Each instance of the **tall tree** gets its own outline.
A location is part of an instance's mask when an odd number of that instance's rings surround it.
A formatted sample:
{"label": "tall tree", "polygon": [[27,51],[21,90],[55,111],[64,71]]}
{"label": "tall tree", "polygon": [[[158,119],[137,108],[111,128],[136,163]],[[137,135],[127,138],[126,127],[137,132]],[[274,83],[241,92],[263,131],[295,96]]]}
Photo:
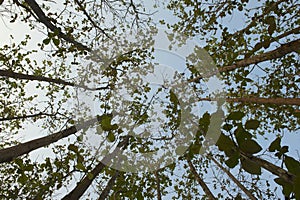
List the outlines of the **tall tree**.
{"label": "tall tree", "polygon": [[[166,2],[157,2],[122,0],[66,1],[6,0],[0,2],[0,16],[5,25],[17,24],[25,30],[31,29],[20,38],[11,35],[10,41],[1,41],[0,54],[0,176],[2,182],[0,189],[0,199],[77,199],[81,198],[104,199],[268,199],[275,198],[300,199],[300,166],[298,148],[289,143],[288,134],[296,138],[300,122],[299,58],[300,42],[299,3],[293,0],[237,1],[220,1],[170,0]],[[203,46],[189,49],[189,55],[178,55],[184,57],[184,62],[180,63],[182,70],[173,70],[178,63],[172,52],[182,47],[189,47],[190,39],[198,41]],[[219,79],[224,86],[222,94],[208,94],[204,85],[213,77]],[[167,38],[156,39],[157,27],[165,26]],[[205,112],[197,109],[209,104],[213,108]],[[163,61],[161,72],[157,65],[157,58]],[[157,11],[167,12],[157,20]],[[282,189],[282,194],[275,191],[278,186]],[[168,39],[170,46],[162,47]]]}

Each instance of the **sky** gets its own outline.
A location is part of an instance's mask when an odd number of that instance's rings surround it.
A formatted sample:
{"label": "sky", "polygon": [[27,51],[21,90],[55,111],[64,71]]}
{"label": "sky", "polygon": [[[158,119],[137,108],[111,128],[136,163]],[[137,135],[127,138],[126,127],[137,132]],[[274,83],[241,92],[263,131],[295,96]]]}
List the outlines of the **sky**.
{"label": "sky", "polygon": [[[32,38],[28,46],[29,49],[35,49],[35,44],[42,41],[45,37],[44,34],[35,30],[30,30],[28,26],[23,23],[18,21],[12,24],[6,22],[2,19],[0,22],[0,44],[1,46],[5,44],[17,41],[18,42],[25,38],[25,34],[29,34]],[[163,42],[159,42],[157,48],[159,53],[156,59],[162,65],[169,65],[173,67],[177,70],[181,70],[179,63],[183,62],[182,58],[182,52],[172,54],[172,59],[170,59],[170,52],[166,52],[165,44]],[[291,133],[287,131],[283,139],[282,143],[290,145],[290,155],[294,156],[295,158],[299,158],[299,152],[298,144],[300,140],[300,132],[295,133]],[[42,124],[27,124],[26,130],[21,133],[22,137],[21,141],[28,141],[41,136],[41,132],[43,135],[48,134],[39,126]],[[162,8],[157,9],[153,9],[153,11],[157,11],[154,15],[154,20],[159,20],[164,19],[168,22],[176,22],[176,18],[169,12]],[[242,27],[246,23],[242,20],[243,16],[238,12],[234,18],[224,20],[224,24],[228,24],[234,31],[238,27]],[[31,155],[41,160],[50,154],[48,149],[34,151]],[[262,137],[258,139],[259,143],[266,148],[269,143],[275,138],[270,136],[269,141],[265,141]],[[208,81],[207,85],[213,90],[220,88],[220,84],[215,85],[215,80],[212,80],[210,84]],[[28,92],[34,92],[34,85],[27,87]],[[192,43],[194,42],[199,43],[198,39],[193,39]],[[14,40],[11,39],[9,35],[14,35]],[[146,1],[148,5],[152,1]],[[163,29],[166,27],[158,25]],[[93,139],[89,141],[93,143]],[[43,58],[43,55],[39,55]]]}

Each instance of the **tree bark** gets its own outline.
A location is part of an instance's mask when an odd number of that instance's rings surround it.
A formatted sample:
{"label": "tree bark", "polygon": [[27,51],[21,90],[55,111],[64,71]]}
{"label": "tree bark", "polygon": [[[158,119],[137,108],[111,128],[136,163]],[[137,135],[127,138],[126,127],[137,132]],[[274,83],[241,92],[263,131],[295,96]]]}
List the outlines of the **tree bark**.
{"label": "tree bark", "polygon": [[284,56],[289,53],[298,51],[300,48],[300,39],[298,39],[282,45],[276,49],[271,51],[266,52],[259,55],[257,55],[238,61],[234,64],[229,66],[224,66],[220,68],[216,71],[203,75],[201,75],[189,80],[189,82],[196,82],[203,78],[204,77],[210,77],[219,73],[232,71],[238,68],[242,68],[248,66],[252,64],[255,64],[269,60],[280,58]]}
{"label": "tree bark", "polygon": [[157,200],[161,200],[162,199],[161,196],[160,182],[159,177],[158,171],[155,171],[154,174],[155,175],[157,188],[156,187],[157,191]]}
{"label": "tree bark", "polygon": [[285,170],[263,159],[256,157],[252,155],[249,155],[243,152],[241,152],[242,157],[244,157],[244,158],[252,161],[256,163],[262,167],[263,168],[275,175],[276,175],[284,180],[289,183],[294,184],[295,176],[296,175],[292,174]]}
{"label": "tree bark", "polygon": [[63,33],[60,28],[56,27],[51,21],[49,17],[48,18],[40,7],[35,0],[25,0],[25,1],[32,10],[33,12],[37,17],[37,19],[53,32],[58,32],[58,36],[62,38],[66,41],[73,44],[74,45],[80,50],[85,50],[90,52],[93,50],[91,49],[85,45],[84,45],[81,43],[76,41],[72,38]]}
{"label": "tree bark", "polygon": [[126,137],[123,141],[118,144],[116,149],[111,153],[105,156],[99,163],[90,173],[91,175],[92,173],[92,178],[86,175],[81,181],[77,183],[76,187],[68,194],[64,197],[63,196],[62,200],[72,200],[79,199],[90,186],[95,178],[99,175],[100,172],[104,169],[105,165],[104,163],[108,163],[112,161],[112,159],[116,159],[116,156],[121,154],[122,150],[120,149],[124,147],[127,145],[129,138],[129,136],[126,136]]}
{"label": "tree bark", "polygon": [[16,79],[26,80],[35,81],[33,80],[45,82],[58,84],[68,86],[78,87],[89,90],[94,90],[107,89],[108,87],[90,88],[86,86],[77,84],[70,82],[65,81],[61,79],[56,79],[40,76],[30,75],[19,73],[14,72],[10,70],[0,70],[0,76]]}
{"label": "tree bark", "polygon": [[96,117],[98,118],[94,118],[76,126],[73,126],[64,130],[58,132],[41,138],[36,139],[10,147],[2,149],[0,149],[0,163],[7,162],[11,161],[17,157],[28,153],[41,147],[43,147],[51,144],[59,140],[69,136],[76,133],[77,132],[82,129],[90,126],[101,120],[101,117]]}
{"label": "tree bark", "polygon": [[[241,103],[261,104],[266,104],[283,105],[300,105],[300,98],[277,98],[279,97],[274,98],[270,98],[252,97],[243,97],[239,98],[226,98],[226,102]],[[200,98],[197,100],[204,101],[214,101],[214,99],[210,98]]]}
{"label": "tree bark", "polygon": [[204,192],[207,196],[209,200],[216,200],[216,199],[206,184],[199,175],[196,171],[196,170],[192,163],[188,158],[187,160],[188,164],[192,173],[195,177],[195,178],[199,184],[202,188]]}
{"label": "tree bark", "polygon": [[37,117],[42,116],[53,116],[56,114],[52,114],[46,113],[40,112],[42,113],[32,114],[17,116],[7,116],[9,117],[0,118],[0,121],[6,121],[15,120],[24,119]]}
{"label": "tree bark", "polygon": [[232,179],[235,184],[247,195],[249,199],[253,200],[257,200],[257,198],[253,196],[251,192],[241,184],[239,180],[238,180],[224,167],[215,159],[211,156],[210,155],[210,159],[223,171],[227,174],[230,179]]}

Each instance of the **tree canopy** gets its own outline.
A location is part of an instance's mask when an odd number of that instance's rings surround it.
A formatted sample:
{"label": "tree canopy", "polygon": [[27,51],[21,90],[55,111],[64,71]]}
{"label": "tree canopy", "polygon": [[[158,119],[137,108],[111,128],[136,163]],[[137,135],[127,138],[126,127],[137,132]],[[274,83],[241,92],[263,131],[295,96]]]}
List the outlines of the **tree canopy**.
{"label": "tree canopy", "polygon": [[170,0],[163,2],[153,1],[114,0],[72,1],[0,0],[1,33],[0,48],[0,176],[2,182],[0,189],[0,199],[204,199],[300,199],[300,162],[299,148],[300,100],[300,68],[299,64],[300,42],[299,2],[294,0],[219,1]]}

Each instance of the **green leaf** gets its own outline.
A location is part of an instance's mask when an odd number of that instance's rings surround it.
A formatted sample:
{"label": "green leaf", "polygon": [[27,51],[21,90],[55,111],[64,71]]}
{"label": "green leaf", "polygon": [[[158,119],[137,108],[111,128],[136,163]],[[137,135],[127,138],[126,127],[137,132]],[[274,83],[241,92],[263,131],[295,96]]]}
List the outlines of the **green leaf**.
{"label": "green leaf", "polygon": [[289,152],[289,147],[287,146],[283,146],[282,148],[281,146],[280,153],[283,154]]}
{"label": "green leaf", "polygon": [[238,151],[235,151],[237,152],[233,154],[229,159],[225,161],[225,163],[229,168],[233,168],[239,163],[239,159],[240,155]]}
{"label": "green leaf", "polygon": [[241,145],[244,141],[252,138],[252,135],[247,131],[243,128],[241,124],[240,123],[235,131],[234,130],[235,136],[239,145]]}
{"label": "green leaf", "polygon": [[27,182],[28,178],[23,172],[21,175],[17,180],[19,183],[24,184]]}
{"label": "green leaf", "polygon": [[16,158],[14,162],[18,165],[20,169],[23,169],[24,167],[23,160],[19,158]]}
{"label": "green leaf", "polygon": [[110,115],[103,115],[101,119],[100,125],[101,123],[101,128],[105,131],[113,130],[111,129],[113,128],[111,124],[112,118],[112,116]]}
{"label": "green leaf", "polygon": [[107,136],[107,140],[110,142],[114,142],[115,141],[115,137],[113,133],[110,131]]}
{"label": "green leaf", "polygon": [[143,193],[139,191],[139,192],[136,193],[136,199],[139,200],[143,200],[144,198],[142,194]]}
{"label": "green leaf", "polygon": [[228,132],[234,127],[230,124],[224,124],[223,127],[224,130]]}
{"label": "green leaf", "polygon": [[204,113],[202,117],[199,119],[199,130],[203,130],[203,133],[207,133],[210,122],[211,116],[207,111],[206,113]]}
{"label": "green leaf", "polygon": [[250,160],[244,159],[242,161],[241,159],[242,168],[249,173],[252,174],[260,175],[261,173],[261,167],[256,163]]}
{"label": "green leaf", "polygon": [[53,43],[57,46],[60,44],[60,40],[56,38],[52,38]]}
{"label": "green leaf", "polygon": [[219,138],[216,144],[218,146],[219,150],[224,151],[229,151],[235,147],[234,143],[233,142],[230,138],[230,137],[225,135],[221,133]]}
{"label": "green leaf", "polygon": [[248,129],[254,129],[254,130],[258,128],[260,124],[261,123],[257,120],[248,120],[245,125],[245,128]]}
{"label": "green leaf", "polygon": [[174,92],[170,90],[170,101],[176,106],[178,104],[178,100],[177,97]]}
{"label": "green leaf", "polygon": [[77,164],[75,167],[80,170],[85,171],[86,169],[84,165],[80,162],[78,163]]}
{"label": "green leaf", "polygon": [[243,200],[243,198],[242,198],[240,193],[239,192],[235,198],[235,200]]}
{"label": "green leaf", "polygon": [[281,178],[275,178],[274,180],[275,182],[283,187],[283,193],[285,196],[289,196],[293,190],[293,186],[292,184],[287,182]]}
{"label": "green leaf", "polygon": [[199,154],[200,153],[201,145],[202,144],[193,144],[190,149],[193,154]]}
{"label": "green leaf", "polygon": [[291,157],[287,156],[286,155],[284,161],[287,168],[289,172],[295,175],[300,175],[300,163],[298,161]]}
{"label": "green leaf", "polygon": [[76,153],[78,152],[78,147],[73,144],[71,144],[68,146],[68,150],[72,151]]}
{"label": "green leaf", "polygon": [[270,145],[268,149],[269,149],[270,152],[275,152],[275,150],[278,150],[279,151],[281,147],[280,145],[281,141],[281,138],[279,137],[277,137]]}
{"label": "green leaf", "polygon": [[47,38],[43,40],[43,43],[46,45],[48,45],[50,42],[51,41],[50,38]]}
{"label": "green leaf", "polygon": [[253,154],[260,152],[262,149],[262,148],[256,141],[252,140],[245,140],[240,147],[241,150],[246,153]]}
{"label": "green leaf", "polygon": [[295,179],[294,182],[294,191],[296,199],[300,199],[300,189],[299,191],[300,185],[300,175],[298,174]]}
{"label": "green leaf", "polygon": [[241,120],[245,115],[243,112],[239,111],[235,112],[233,112],[228,115],[227,119],[230,120]]}

